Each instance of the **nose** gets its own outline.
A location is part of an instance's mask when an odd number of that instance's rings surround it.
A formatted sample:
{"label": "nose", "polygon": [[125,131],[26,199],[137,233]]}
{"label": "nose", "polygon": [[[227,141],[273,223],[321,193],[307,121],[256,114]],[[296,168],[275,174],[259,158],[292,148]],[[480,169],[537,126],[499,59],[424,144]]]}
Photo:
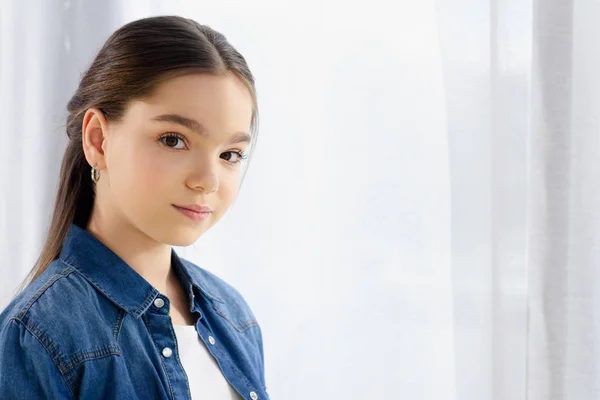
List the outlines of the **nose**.
{"label": "nose", "polygon": [[185,184],[192,189],[207,193],[210,193],[218,190],[219,186],[219,178],[217,172],[217,163],[206,159],[195,163],[194,164]]}

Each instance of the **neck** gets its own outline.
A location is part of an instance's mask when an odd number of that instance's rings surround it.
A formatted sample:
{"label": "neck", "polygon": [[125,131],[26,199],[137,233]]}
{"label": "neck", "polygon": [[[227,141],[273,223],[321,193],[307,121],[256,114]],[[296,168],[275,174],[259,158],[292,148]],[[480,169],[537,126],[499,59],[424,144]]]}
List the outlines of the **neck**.
{"label": "neck", "polygon": [[148,236],[127,222],[124,218],[105,212],[96,202],[86,229],[119,257],[154,287],[162,293],[166,293],[168,283],[172,281],[171,266],[171,245],[161,243]]}

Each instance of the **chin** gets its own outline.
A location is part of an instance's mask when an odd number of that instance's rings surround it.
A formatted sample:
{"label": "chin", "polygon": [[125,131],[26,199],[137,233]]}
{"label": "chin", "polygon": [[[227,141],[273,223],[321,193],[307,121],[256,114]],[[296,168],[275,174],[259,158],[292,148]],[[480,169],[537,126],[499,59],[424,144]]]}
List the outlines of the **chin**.
{"label": "chin", "polygon": [[172,246],[182,247],[186,247],[190,246],[196,242],[196,240],[182,239],[180,240],[172,240],[167,243]]}
{"label": "chin", "polygon": [[193,244],[197,241],[204,231],[204,229],[199,229],[199,227],[192,228],[179,225],[174,225],[167,231],[162,231],[163,238],[162,242],[174,246],[185,247],[189,246]]}
{"label": "chin", "polygon": [[197,231],[193,231],[186,229],[176,229],[176,232],[170,232],[170,234],[165,235],[163,242],[173,246],[185,247],[189,246],[193,244],[197,241],[201,234],[201,233]]}

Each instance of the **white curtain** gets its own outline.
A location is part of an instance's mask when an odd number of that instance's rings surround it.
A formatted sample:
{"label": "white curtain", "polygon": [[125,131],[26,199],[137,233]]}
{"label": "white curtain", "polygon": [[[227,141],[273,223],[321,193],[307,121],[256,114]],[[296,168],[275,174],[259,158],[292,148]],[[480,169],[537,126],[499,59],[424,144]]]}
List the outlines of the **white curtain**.
{"label": "white curtain", "polygon": [[591,0],[451,0],[341,2],[313,0],[293,3],[270,0],[206,2],[188,1],[0,1],[0,309],[7,305],[15,288],[35,262],[48,224],[65,140],[65,108],[81,74],[110,33],[129,20],[160,14],[182,14],[223,32],[246,57],[257,79],[261,117],[261,136],[238,200],[223,220],[191,247],[178,249],[183,256],[226,279],[246,297],[262,325],[265,344],[267,382],[272,398],[295,399],[590,400],[600,398],[600,370],[597,340],[600,330],[600,272],[597,252],[600,248],[600,129],[600,49],[600,2]]}

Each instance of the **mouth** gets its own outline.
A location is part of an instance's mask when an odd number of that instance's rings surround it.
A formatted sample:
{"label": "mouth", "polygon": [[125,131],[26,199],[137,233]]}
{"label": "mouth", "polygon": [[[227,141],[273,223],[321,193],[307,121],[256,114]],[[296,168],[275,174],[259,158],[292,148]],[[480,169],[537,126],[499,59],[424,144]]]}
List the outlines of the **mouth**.
{"label": "mouth", "polygon": [[206,219],[211,215],[212,211],[209,207],[203,206],[195,206],[196,210],[188,208],[189,206],[184,207],[173,205],[174,208],[182,214],[196,222],[204,221]]}

